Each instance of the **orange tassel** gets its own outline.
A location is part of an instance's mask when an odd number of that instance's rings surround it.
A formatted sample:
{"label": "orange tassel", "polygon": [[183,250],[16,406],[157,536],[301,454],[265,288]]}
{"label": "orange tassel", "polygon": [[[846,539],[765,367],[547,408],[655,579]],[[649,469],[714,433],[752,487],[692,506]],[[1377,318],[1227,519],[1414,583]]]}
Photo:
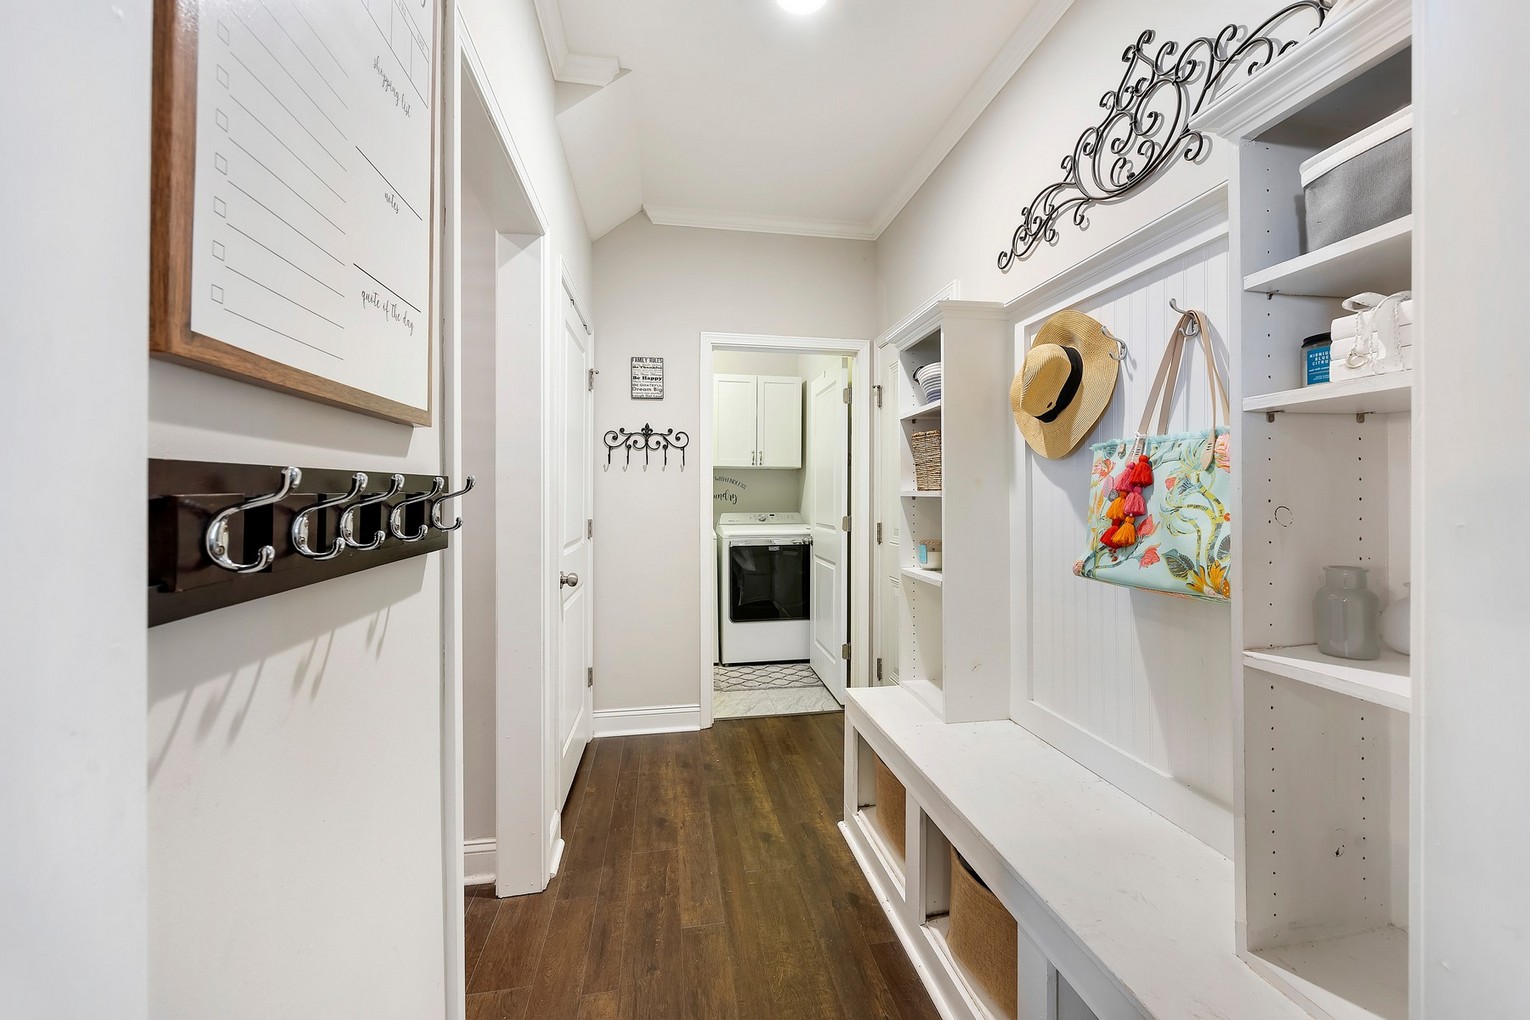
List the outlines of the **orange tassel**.
{"label": "orange tassel", "polygon": [[1116,548],[1125,548],[1135,543],[1137,538],[1135,528],[1132,520],[1128,518],[1120,523],[1116,529],[1113,537]]}
{"label": "orange tassel", "polygon": [[1126,516],[1125,507],[1125,497],[1118,495],[1109,505],[1105,513],[1106,518],[1115,521],[1120,521]]}

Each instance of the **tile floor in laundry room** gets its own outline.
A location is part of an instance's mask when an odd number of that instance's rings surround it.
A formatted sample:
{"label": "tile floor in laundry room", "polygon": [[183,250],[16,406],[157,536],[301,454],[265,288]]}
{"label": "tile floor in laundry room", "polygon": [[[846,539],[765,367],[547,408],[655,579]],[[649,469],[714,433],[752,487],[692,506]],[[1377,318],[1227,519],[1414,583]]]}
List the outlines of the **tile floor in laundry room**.
{"label": "tile floor in laundry room", "polygon": [[807,714],[836,711],[841,707],[807,662],[731,666],[714,666],[713,718],[718,719]]}

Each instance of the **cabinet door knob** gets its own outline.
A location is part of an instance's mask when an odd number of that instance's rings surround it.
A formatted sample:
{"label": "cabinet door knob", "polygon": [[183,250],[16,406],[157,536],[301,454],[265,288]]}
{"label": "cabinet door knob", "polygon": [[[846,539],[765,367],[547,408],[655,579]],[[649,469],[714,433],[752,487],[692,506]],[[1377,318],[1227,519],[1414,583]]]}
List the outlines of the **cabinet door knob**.
{"label": "cabinet door knob", "polygon": [[560,586],[577,587],[581,581],[576,573],[570,572],[560,574]]}

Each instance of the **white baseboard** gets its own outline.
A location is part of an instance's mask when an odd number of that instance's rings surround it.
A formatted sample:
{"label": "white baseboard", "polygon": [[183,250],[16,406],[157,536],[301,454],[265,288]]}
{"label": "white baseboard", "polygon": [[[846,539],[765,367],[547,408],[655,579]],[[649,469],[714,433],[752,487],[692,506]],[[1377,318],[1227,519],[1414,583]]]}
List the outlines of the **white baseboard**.
{"label": "white baseboard", "polygon": [[626,709],[597,710],[593,714],[593,736],[598,737],[693,731],[700,730],[700,705],[677,705]]}
{"label": "white baseboard", "polygon": [[464,886],[471,886],[495,882],[497,859],[497,843],[495,837],[464,840]]}

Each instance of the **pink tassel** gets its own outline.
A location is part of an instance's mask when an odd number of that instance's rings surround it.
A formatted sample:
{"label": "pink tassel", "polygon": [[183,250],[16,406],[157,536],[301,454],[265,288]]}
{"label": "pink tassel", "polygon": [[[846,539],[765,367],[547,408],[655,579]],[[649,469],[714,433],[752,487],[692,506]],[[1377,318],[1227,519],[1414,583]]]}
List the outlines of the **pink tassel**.
{"label": "pink tassel", "polygon": [[1146,505],[1141,490],[1136,490],[1126,497],[1124,506],[1125,514],[1134,517],[1138,517],[1146,514]]}

